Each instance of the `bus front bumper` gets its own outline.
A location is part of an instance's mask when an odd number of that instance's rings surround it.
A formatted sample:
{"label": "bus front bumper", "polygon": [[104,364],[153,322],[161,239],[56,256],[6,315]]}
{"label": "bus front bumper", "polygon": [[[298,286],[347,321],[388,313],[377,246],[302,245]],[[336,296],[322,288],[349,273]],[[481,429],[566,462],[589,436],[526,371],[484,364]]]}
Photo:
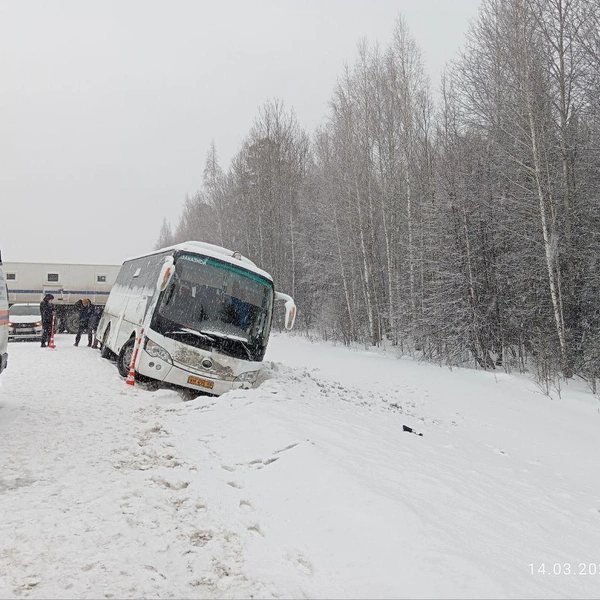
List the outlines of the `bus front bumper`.
{"label": "bus front bumper", "polygon": [[142,350],[137,367],[137,372],[144,376],[172,385],[188,388],[218,396],[230,391],[238,389],[249,389],[253,388],[253,382],[247,381],[226,380],[217,378],[208,373],[204,373],[174,365],[159,358],[150,356],[146,351]]}

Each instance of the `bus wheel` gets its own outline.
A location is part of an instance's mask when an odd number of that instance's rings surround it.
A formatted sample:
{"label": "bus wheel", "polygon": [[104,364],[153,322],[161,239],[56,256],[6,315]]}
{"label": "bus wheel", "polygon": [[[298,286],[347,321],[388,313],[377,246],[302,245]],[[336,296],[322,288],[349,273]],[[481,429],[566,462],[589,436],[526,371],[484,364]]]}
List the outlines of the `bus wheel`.
{"label": "bus wheel", "polygon": [[119,372],[122,377],[127,377],[129,373],[130,368],[135,344],[135,339],[136,338],[132,337],[123,345],[119,354],[117,361],[117,367]]}
{"label": "bus wheel", "polygon": [[107,347],[107,343],[110,331],[110,324],[106,329],[103,336],[103,341],[102,339],[100,354],[102,358],[109,359],[113,356],[113,352]]}

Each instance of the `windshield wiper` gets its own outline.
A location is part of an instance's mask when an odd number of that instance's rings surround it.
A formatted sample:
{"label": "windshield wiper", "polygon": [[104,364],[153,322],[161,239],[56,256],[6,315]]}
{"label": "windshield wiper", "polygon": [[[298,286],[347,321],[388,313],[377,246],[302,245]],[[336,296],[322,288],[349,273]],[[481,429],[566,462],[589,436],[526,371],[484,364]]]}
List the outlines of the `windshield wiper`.
{"label": "windshield wiper", "polygon": [[240,341],[241,344],[245,350],[248,356],[249,360],[251,360],[252,362],[253,359],[252,355],[247,345],[242,341]]}
{"label": "windshield wiper", "polygon": [[215,336],[221,338],[235,341],[244,342],[248,342],[248,339],[245,337],[218,331],[212,330],[201,330],[200,332],[205,335]]}
{"label": "windshield wiper", "polygon": [[209,333],[207,334],[213,335],[220,338],[239,342],[247,353],[249,360],[254,360],[250,351],[247,345],[248,339],[240,336],[211,330],[207,332],[202,331],[201,333],[204,334]]}
{"label": "windshield wiper", "polygon": [[209,335],[205,334],[206,333],[196,331],[192,329],[184,328],[181,329],[181,330],[166,332],[168,334],[191,334],[196,336],[199,337],[207,339],[213,342],[215,341],[215,339]]}

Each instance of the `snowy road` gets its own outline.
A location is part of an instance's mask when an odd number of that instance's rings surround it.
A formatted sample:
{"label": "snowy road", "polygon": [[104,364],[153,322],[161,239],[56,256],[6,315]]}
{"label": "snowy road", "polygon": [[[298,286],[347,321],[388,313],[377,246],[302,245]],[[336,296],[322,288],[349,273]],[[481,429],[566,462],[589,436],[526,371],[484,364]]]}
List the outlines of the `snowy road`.
{"label": "snowy road", "polygon": [[[62,598],[373,597],[461,597],[592,598],[600,595],[600,480],[598,473],[600,403],[581,388],[563,390],[562,399],[547,399],[526,378],[462,370],[449,370],[362,351],[350,351],[286,336],[273,336],[267,357],[267,379],[258,389],[184,402],[177,393],[126,387],[112,363],[102,360],[96,350],[72,347],[72,336],[58,336],[56,351],[25,343],[11,344],[9,368],[0,380],[0,597]],[[425,434],[421,437],[401,431],[404,423]]]}

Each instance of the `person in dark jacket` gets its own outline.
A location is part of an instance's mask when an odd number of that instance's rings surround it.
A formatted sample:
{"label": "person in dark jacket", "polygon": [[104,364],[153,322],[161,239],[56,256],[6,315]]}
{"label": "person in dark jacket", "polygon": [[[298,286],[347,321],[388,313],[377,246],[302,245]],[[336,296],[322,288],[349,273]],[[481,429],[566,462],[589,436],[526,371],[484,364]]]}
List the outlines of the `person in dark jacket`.
{"label": "person in dark jacket", "polygon": [[92,302],[87,298],[76,301],[75,306],[79,312],[79,327],[76,336],[74,346],[78,346],[83,333],[87,331],[88,337],[88,347],[91,347],[92,343],[92,331],[89,326],[91,317],[93,316],[94,308]]}
{"label": "person in dark jacket", "polygon": [[52,303],[55,297],[51,294],[46,294],[40,304],[40,309],[42,324],[42,328],[41,347],[47,347],[51,337],[53,316],[55,309]]}
{"label": "person in dark jacket", "polygon": [[97,348],[99,340],[95,336],[102,314],[103,310],[103,306],[95,306],[91,317],[90,318],[88,328],[88,336],[91,335],[93,339],[92,348]]}

